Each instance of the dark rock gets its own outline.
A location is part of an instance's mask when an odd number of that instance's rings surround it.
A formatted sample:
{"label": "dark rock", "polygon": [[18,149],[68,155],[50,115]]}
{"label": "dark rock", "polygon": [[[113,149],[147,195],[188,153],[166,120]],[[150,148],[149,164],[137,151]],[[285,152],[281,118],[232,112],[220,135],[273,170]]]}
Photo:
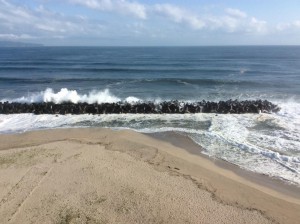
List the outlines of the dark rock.
{"label": "dark rock", "polygon": [[26,104],[18,103],[0,102],[0,114],[28,113],[41,114],[86,114],[84,113],[93,114],[104,114],[137,113],[143,114],[160,113],[169,113],[173,114],[178,113],[218,113],[222,114],[231,113],[239,114],[246,113],[260,113],[258,112],[268,113],[277,112],[281,109],[276,105],[266,100],[262,101],[263,100],[250,101],[248,100],[244,101],[230,100],[217,102],[205,101],[190,103],[175,101],[165,101],[156,104],[153,102],[140,102],[132,104],[126,102],[95,104],[80,103],[76,104],[68,102],[59,104],[49,103],[36,103]]}

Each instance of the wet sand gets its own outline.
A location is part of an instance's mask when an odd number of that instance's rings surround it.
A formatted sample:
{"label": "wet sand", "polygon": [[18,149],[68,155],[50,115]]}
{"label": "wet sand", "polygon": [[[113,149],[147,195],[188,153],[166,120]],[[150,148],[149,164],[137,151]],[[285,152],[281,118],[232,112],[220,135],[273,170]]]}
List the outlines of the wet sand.
{"label": "wet sand", "polygon": [[298,186],[284,182],[284,181],[277,179],[261,174],[256,173],[242,169],[236,165],[235,165],[223,160],[213,158],[201,153],[204,149],[188,137],[183,134],[171,131],[170,132],[156,133],[152,133],[146,134],[157,139],[169,142],[175,146],[187,150],[189,153],[203,157],[203,158],[211,160],[214,164],[224,169],[226,169],[235,173],[239,176],[258,184],[292,197],[296,198],[300,200],[300,186]]}
{"label": "wet sand", "polygon": [[264,184],[245,176],[239,169],[222,162],[209,159],[196,153],[198,149],[187,139],[180,138],[172,133],[168,136],[155,137],[130,131],[114,131],[107,129],[87,128],[89,129],[62,129],[38,131],[9,135],[0,135],[0,223],[298,223],[300,219],[300,201],[298,195],[298,188],[281,185],[277,181]]}

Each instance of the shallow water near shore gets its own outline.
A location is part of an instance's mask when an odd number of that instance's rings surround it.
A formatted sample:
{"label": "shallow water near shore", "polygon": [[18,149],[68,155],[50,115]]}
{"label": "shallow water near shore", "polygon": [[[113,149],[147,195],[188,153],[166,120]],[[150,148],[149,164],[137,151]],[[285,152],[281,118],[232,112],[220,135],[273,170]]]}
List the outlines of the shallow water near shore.
{"label": "shallow water near shore", "polygon": [[273,178],[270,178],[266,175],[253,172],[243,169],[236,165],[228,162],[224,160],[215,158],[202,153],[203,149],[200,145],[197,144],[190,138],[183,133],[180,133],[171,131],[169,132],[163,132],[151,133],[145,134],[152,137],[156,139],[168,142],[177,147],[184,149],[193,155],[200,156],[213,162],[217,166],[223,169],[231,171],[243,178],[257,184],[268,188],[292,197],[296,199],[300,199],[300,193],[299,195],[300,190],[299,186],[294,184],[289,184],[288,182]]}

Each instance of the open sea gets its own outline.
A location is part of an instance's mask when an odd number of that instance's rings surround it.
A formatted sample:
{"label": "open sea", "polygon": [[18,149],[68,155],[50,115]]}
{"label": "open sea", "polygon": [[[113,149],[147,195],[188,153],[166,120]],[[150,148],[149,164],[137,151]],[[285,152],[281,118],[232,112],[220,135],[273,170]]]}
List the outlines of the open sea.
{"label": "open sea", "polygon": [[66,115],[0,114],[0,133],[13,133],[39,129],[77,127],[101,127],[117,129],[130,129],[145,133],[173,131],[189,137],[203,148],[202,153],[233,163],[244,169],[270,176],[300,187],[300,46],[249,46],[245,47],[46,47],[24,48],[0,48],[0,101],[21,102],[53,102],[58,103],[66,101],[96,103],[126,101],[130,102],[176,100],[193,102],[205,100],[216,101],[234,99],[242,100],[257,99],[268,100],[280,106],[282,110],[273,114],[203,114],[140,114]]}

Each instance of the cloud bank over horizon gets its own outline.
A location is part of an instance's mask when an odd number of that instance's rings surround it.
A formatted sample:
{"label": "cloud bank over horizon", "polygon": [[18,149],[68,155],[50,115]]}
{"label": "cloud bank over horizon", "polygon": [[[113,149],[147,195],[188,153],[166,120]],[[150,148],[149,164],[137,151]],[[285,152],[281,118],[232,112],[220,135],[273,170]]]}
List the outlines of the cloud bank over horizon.
{"label": "cloud bank over horizon", "polygon": [[62,1],[54,0],[29,0],[25,2],[20,0],[0,0],[0,40],[13,41],[34,42],[49,45],[62,45],[135,46],[188,45],[246,45],[283,44],[296,45],[300,44],[300,11],[292,5],[297,2],[292,0],[289,3],[277,0],[268,3],[255,0],[250,3],[237,3],[232,0],[225,1],[221,5],[219,1],[213,0],[208,3],[202,0],[173,1],[158,0],[154,1],[108,0],[66,0]]}

